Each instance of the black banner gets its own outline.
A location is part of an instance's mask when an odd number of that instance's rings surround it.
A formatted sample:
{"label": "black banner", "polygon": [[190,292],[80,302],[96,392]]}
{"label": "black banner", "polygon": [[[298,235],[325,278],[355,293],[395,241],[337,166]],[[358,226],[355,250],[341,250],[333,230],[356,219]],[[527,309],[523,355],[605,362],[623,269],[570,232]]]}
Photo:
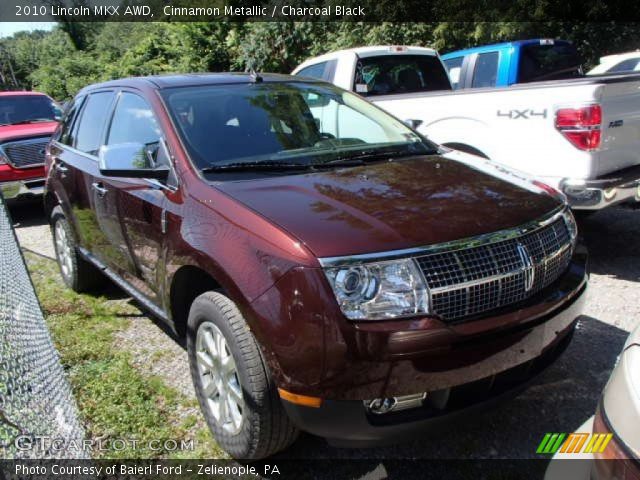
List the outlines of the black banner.
{"label": "black banner", "polygon": [[284,459],[277,457],[261,462],[245,463],[229,460],[28,460],[0,461],[0,478],[13,479],[52,479],[87,480],[123,478],[132,480],[209,478],[216,479],[362,479],[373,480],[396,479],[481,480],[518,480],[522,479],[553,480],[589,480],[592,470],[615,472],[619,468],[629,468],[620,461],[600,461],[606,465],[596,465],[590,460],[558,460],[550,462],[546,459],[510,460],[486,459],[471,460],[355,459]]}
{"label": "black banner", "polygon": [[306,0],[277,0],[271,1],[231,0],[3,0],[0,5],[0,22],[41,22],[54,21],[77,22],[110,21],[164,21],[181,22],[204,21],[208,22],[225,21],[311,21],[420,22],[450,21],[461,22],[545,22],[573,20],[583,22],[640,21],[640,3],[617,0],[603,2],[595,0],[587,1],[569,0],[562,2],[541,3],[534,0]]}

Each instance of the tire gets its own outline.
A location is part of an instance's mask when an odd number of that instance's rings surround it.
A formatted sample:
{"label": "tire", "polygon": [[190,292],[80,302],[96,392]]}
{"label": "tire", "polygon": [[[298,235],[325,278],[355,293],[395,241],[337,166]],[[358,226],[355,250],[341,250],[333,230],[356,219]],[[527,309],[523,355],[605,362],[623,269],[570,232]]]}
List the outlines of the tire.
{"label": "tire", "polygon": [[[195,299],[190,309],[187,332],[187,347],[191,373],[197,397],[207,423],[220,447],[236,459],[255,460],[267,457],[286,448],[296,440],[298,431],[287,416],[256,340],[235,304],[223,294],[210,291],[202,294]],[[220,400],[230,398],[228,402]]]}
{"label": "tire", "polygon": [[105,278],[103,274],[92,264],[87,261],[78,253],[76,240],[73,232],[60,206],[56,206],[52,211],[50,220],[52,235],[56,257],[64,283],[71,289],[77,292],[85,292],[93,290],[104,284]]}

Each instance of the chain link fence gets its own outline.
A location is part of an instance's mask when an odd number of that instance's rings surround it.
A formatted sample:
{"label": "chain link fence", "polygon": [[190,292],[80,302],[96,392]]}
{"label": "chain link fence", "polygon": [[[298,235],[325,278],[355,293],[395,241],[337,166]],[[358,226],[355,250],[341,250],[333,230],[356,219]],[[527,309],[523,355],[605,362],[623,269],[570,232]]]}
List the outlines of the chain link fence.
{"label": "chain link fence", "polygon": [[47,327],[12,226],[7,208],[0,194],[0,459],[49,458],[81,458],[85,456],[81,449],[84,432],[79,420],[75,402]]}

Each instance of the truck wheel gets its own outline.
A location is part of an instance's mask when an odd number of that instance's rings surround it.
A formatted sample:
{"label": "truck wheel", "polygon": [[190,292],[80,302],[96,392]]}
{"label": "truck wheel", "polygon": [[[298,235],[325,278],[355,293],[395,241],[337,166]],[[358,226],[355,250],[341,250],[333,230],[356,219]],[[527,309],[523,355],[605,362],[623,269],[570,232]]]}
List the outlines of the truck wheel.
{"label": "truck wheel", "polygon": [[95,266],[80,256],[77,250],[77,244],[72,230],[60,206],[56,206],[52,211],[50,221],[55,251],[57,260],[64,283],[70,288],[77,292],[85,292],[94,289],[104,283],[104,276]]}
{"label": "truck wheel", "polygon": [[189,312],[187,334],[187,347],[191,373],[197,397],[208,425],[219,445],[234,458],[252,460],[267,457],[288,447],[297,437],[298,432],[286,414],[259,347],[246,322],[234,303],[228,297],[216,292],[205,292],[194,300]]}

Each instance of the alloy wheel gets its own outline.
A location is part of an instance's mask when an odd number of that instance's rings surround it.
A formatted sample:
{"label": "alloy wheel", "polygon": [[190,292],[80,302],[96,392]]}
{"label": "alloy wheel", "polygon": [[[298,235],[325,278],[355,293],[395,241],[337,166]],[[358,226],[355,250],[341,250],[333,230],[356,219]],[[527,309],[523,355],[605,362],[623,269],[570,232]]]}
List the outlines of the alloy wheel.
{"label": "alloy wheel", "polygon": [[67,278],[71,278],[73,272],[72,251],[66,231],[61,220],[56,222],[55,229],[55,246],[62,274]]}
{"label": "alloy wheel", "polygon": [[223,334],[215,324],[205,321],[199,325],[196,337],[196,359],[202,387],[202,393],[205,398],[206,403],[217,423],[226,431],[231,434],[235,434],[239,432],[242,426],[243,420],[244,400],[235,362]]}

